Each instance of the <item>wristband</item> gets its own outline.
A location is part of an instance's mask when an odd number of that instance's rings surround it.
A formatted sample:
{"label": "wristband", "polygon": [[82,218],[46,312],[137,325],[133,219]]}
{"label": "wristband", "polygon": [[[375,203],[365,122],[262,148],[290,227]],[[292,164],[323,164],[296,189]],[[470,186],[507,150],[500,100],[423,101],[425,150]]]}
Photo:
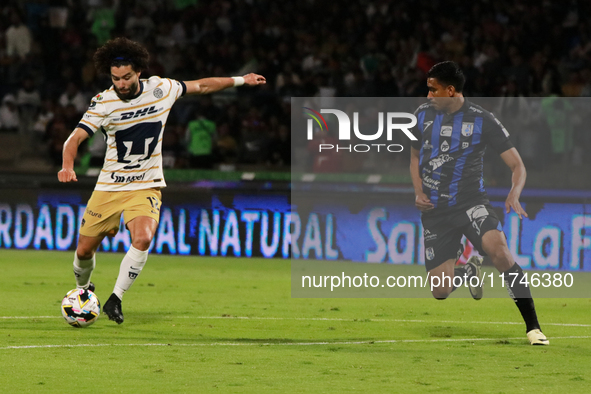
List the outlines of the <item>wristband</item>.
{"label": "wristband", "polygon": [[244,85],[245,81],[244,77],[243,77],[237,76],[239,77],[231,77],[234,81],[234,85],[232,86],[236,87]]}

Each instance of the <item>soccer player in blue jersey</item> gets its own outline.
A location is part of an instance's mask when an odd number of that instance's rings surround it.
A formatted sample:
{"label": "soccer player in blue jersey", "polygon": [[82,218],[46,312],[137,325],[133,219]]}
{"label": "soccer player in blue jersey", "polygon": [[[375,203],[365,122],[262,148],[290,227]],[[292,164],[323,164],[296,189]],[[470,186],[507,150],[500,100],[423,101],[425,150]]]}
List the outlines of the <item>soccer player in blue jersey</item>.
{"label": "soccer player in blue jersey", "polygon": [[[465,266],[456,268],[455,264],[462,252],[460,240],[464,234],[482,255],[488,255],[496,269],[505,274],[508,291],[525,321],[527,337],[532,345],[548,345],[549,341],[541,331],[530,290],[523,280],[523,270],[515,262],[508,248],[500,222],[489,202],[483,183],[483,157],[486,146],[490,146],[497,152],[512,172],[512,187],[505,202],[506,213],[512,209],[520,218],[528,216],[519,201],[526,179],[526,170],[519,154],[509,139],[508,132],[492,113],[465,99],[462,93],[465,77],[456,63],[447,61],[434,65],[427,75],[428,96],[429,102],[419,107],[415,113],[418,121],[413,133],[418,140],[412,142],[410,170],[416,197],[415,204],[420,211],[424,230],[425,264],[430,277],[451,278],[458,276],[467,281],[472,296],[476,299],[482,298],[482,288],[469,279],[480,274],[482,261],[481,257],[472,257]],[[433,281],[432,295],[438,299],[445,299],[455,290],[458,280]]]}

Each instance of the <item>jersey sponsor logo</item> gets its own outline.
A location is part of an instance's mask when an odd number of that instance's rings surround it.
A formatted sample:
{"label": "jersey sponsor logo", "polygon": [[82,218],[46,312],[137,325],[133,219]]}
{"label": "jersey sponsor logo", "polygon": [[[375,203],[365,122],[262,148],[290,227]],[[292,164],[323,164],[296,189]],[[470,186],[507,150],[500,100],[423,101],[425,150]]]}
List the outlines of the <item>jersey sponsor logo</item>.
{"label": "jersey sponsor logo", "polygon": [[430,143],[429,140],[425,140],[424,144],[423,145],[423,149],[433,149],[433,147]]}
{"label": "jersey sponsor logo", "polygon": [[425,250],[425,253],[427,260],[433,260],[433,259],[435,256],[434,251],[432,247],[430,247]]}
{"label": "jersey sponsor logo", "polygon": [[86,212],[88,215],[99,218],[102,218],[102,214],[94,212],[88,209],[87,208]]}
{"label": "jersey sponsor logo", "polygon": [[447,141],[445,141],[441,144],[440,149],[443,152],[447,152],[449,149],[449,145]]}
{"label": "jersey sponsor logo", "polygon": [[442,194],[444,193],[440,194],[440,197],[447,198],[447,199],[451,199],[452,197],[452,196],[448,194]]}
{"label": "jersey sponsor logo", "polygon": [[437,190],[439,189],[440,181],[438,180],[436,180],[428,176],[424,175],[423,178],[423,185],[424,185],[428,188],[433,190]]}
{"label": "jersey sponsor logo", "polygon": [[155,88],[153,92],[154,96],[158,99],[163,97],[163,93],[162,89],[158,88]]}
{"label": "jersey sponsor logo", "polygon": [[434,170],[440,167],[444,164],[450,161],[454,160],[454,158],[448,154],[444,154],[437,157],[428,162],[432,166],[432,170]]}
{"label": "jersey sponsor logo", "polygon": [[452,126],[443,126],[441,127],[440,136],[447,137],[451,137],[452,133]]}
{"label": "jersey sponsor logo", "polygon": [[97,102],[93,100],[93,102],[92,100],[89,106],[89,109],[91,109],[95,107],[96,107]]}
{"label": "jersey sponsor logo", "polygon": [[111,180],[112,178],[115,183],[130,183],[136,181],[140,181],[144,179],[145,175],[145,173],[140,175],[128,176],[120,176],[115,174],[117,173],[111,173]]}
{"label": "jersey sponsor logo", "polygon": [[462,125],[461,130],[461,134],[466,137],[468,137],[472,135],[473,134],[474,124],[475,123],[467,122],[463,122]]}
{"label": "jersey sponsor logo", "polygon": [[462,142],[462,149],[464,149],[468,148],[470,144],[468,143],[470,142]]}
{"label": "jersey sponsor logo", "polygon": [[506,137],[509,137],[509,133],[499,120],[493,115],[493,118],[499,126],[500,126]]}
{"label": "jersey sponsor logo", "polygon": [[483,113],[483,111],[473,106],[471,106],[470,105],[469,110],[477,113]]}
{"label": "jersey sponsor logo", "polygon": [[483,205],[477,205],[467,210],[466,212],[472,224],[478,235],[480,235],[482,223],[485,221],[489,214],[485,206]]}
{"label": "jersey sponsor logo", "polygon": [[101,95],[100,93],[95,96],[95,100],[100,101],[103,99],[102,93]]}
{"label": "jersey sponsor logo", "polygon": [[437,238],[437,234],[433,234],[427,229],[425,229],[424,232],[424,237],[425,241],[431,241],[436,239]]}
{"label": "jersey sponsor logo", "polygon": [[126,120],[140,117],[156,113],[159,111],[155,106],[150,106],[152,107],[148,107],[135,111],[122,113],[120,119],[117,120]]}

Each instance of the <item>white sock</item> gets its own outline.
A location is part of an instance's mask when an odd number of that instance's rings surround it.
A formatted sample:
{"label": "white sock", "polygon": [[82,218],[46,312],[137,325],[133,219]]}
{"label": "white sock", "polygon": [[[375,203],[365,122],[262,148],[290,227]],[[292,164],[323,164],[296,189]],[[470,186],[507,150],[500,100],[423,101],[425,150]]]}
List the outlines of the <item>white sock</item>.
{"label": "white sock", "polygon": [[123,295],[132,285],[141,272],[148,258],[148,250],[144,251],[141,251],[131,246],[121,263],[119,275],[116,282],[113,293],[117,295],[122,300]]}
{"label": "white sock", "polygon": [[76,279],[77,288],[80,289],[87,288],[90,282],[90,278],[96,264],[95,255],[89,260],[80,260],[75,251],[75,256],[73,264],[73,268]]}

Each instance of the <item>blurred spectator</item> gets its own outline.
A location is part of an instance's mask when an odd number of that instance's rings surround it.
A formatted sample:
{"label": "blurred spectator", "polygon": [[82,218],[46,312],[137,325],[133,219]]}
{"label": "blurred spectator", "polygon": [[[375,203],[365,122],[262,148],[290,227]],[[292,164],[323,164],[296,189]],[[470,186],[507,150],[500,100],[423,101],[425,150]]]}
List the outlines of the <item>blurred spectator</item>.
{"label": "blurred spectator", "polygon": [[61,114],[57,114],[55,118],[49,122],[46,134],[48,145],[48,153],[53,164],[55,167],[61,166],[62,162],[62,152],[64,143],[71,132],[71,130],[67,125],[64,118]]}
{"label": "blurred spectator", "polygon": [[31,50],[32,42],[32,36],[30,30],[24,23],[20,15],[17,11],[13,11],[11,17],[11,25],[6,31],[6,41],[7,55],[11,57],[16,57],[22,60],[24,60]]}
{"label": "blurred spectator", "polygon": [[216,124],[214,121],[207,119],[201,110],[196,120],[193,120],[188,123],[185,137],[190,168],[213,168],[214,162],[213,148],[216,135]]}
{"label": "blurred spectator", "polygon": [[242,114],[241,137],[241,160],[243,163],[254,164],[262,164],[267,156],[268,138],[268,131],[266,122],[264,121],[258,108],[252,107],[247,114]]}
{"label": "blurred spectator", "polygon": [[291,163],[291,143],[289,129],[286,125],[281,125],[275,133],[275,135],[270,141],[269,155],[266,163],[275,166],[289,166]]}
{"label": "blurred spectator", "polygon": [[342,155],[334,149],[320,149],[321,144],[336,146],[338,145],[339,140],[329,134],[326,130],[322,129],[317,131],[311,141],[309,141],[307,149],[313,157],[312,168],[315,173],[338,172],[342,169]]}
{"label": "blurred spectator", "polygon": [[84,113],[88,109],[89,102],[79,90],[74,82],[68,82],[66,90],[59,98],[59,104],[64,108],[69,105],[73,105],[76,111],[80,114]]}
{"label": "blurred spectator", "polygon": [[234,137],[230,134],[230,125],[227,123],[222,123],[218,129],[218,137],[216,143],[216,150],[221,162],[227,164],[236,162],[238,157],[238,144]]}
{"label": "blurred spectator", "polygon": [[35,131],[38,136],[43,137],[46,132],[49,122],[54,118],[55,114],[55,106],[51,98],[43,100],[39,114],[33,126],[33,130]]}
{"label": "blurred spectator", "polygon": [[183,167],[184,163],[183,162],[186,144],[183,137],[185,131],[183,127],[169,121],[164,131],[163,136],[162,148],[163,164],[163,168],[174,168]]}
{"label": "blurred spectator", "polygon": [[94,9],[89,13],[88,20],[92,22],[91,31],[95,37],[99,46],[108,41],[111,37],[111,32],[115,27],[115,10],[112,0],[104,0],[102,7]]}
{"label": "blurred spectator", "polygon": [[154,23],[151,17],[147,15],[145,10],[142,5],[137,5],[134,10],[132,15],[129,16],[125,24],[125,29],[129,38],[138,42],[145,43],[151,34],[155,27]]}
{"label": "blurred spectator", "polygon": [[556,97],[547,97],[542,100],[542,110],[551,131],[552,150],[554,162],[566,164],[570,162],[572,152],[574,145],[574,132],[572,116],[574,109],[571,103],[567,100]]}
{"label": "blurred spectator", "polygon": [[21,120],[21,124],[23,131],[27,134],[32,131],[39,109],[41,103],[40,92],[36,88],[33,80],[30,76],[23,80],[22,87],[17,91],[16,100],[19,109]]}
{"label": "blurred spectator", "polygon": [[18,132],[20,128],[20,120],[17,106],[15,97],[11,94],[6,94],[2,100],[2,104],[0,107],[0,131],[5,132]]}

